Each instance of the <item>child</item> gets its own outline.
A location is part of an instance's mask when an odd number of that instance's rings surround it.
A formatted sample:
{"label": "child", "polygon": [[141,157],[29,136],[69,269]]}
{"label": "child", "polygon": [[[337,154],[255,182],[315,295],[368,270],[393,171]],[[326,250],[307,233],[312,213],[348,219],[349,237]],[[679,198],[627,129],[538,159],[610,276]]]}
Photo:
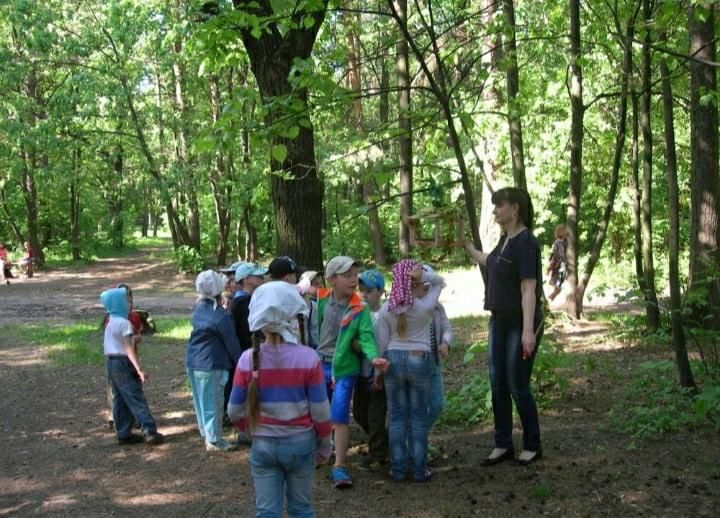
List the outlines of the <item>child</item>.
{"label": "child", "polygon": [[298,282],[298,268],[294,260],[287,256],[279,256],[272,260],[269,265],[268,270],[271,280],[282,280],[294,285]]}
{"label": "child", "polygon": [[317,352],[323,362],[326,386],[331,402],[331,415],[333,424],[335,445],[335,464],[331,471],[334,487],[340,489],[352,487],[352,481],[345,466],[349,439],[350,405],[360,367],[358,353],[352,348],[355,342],[362,352],[375,367],[384,372],[388,361],[379,357],[374,337],[373,325],[369,309],[356,293],[358,281],[358,264],[352,257],[338,256],[329,261],[326,268],[326,278],[333,289],[318,289],[318,320],[319,342]]}
{"label": "child", "polygon": [[211,270],[200,272],[196,280],[196,290],[199,295],[198,302],[192,316],[192,331],[189,339],[186,358],[186,369],[192,392],[194,408],[201,437],[205,439],[206,451],[231,451],[237,447],[223,440],[222,431],[225,386],[230,372],[237,363],[241,353],[240,346],[234,331],[232,318],[221,306],[221,297],[226,281],[225,276]]}
{"label": "child", "polygon": [[[442,371],[442,367],[440,363],[440,357],[447,358],[453,337],[453,331],[446,313],[444,306],[438,302],[433,311],[433,318],[430,329],[430,344],[432,361],[432,368],[430,397],[428,407],[428,431],[432,428],[443,409],[445,404],[444,393],[444,387]],[[429,265],[423,265],[423,272],[430,274],[435,274]],[[428,451],[431,452],[433,448],[428,445]]]}
{"label": "child", "polygon": [[566,263],[566,246],[567,230],[565,225],[556,225],[554,234],[555,238],[547,270],[547,273],[550,277],[550,283],[553,287],[553,291],[548,298],[552,301],[560,292],[565,279]]}
{"label": "child", "polygon": [[309,341],[308,345],[314,349],[317,349],[318,342],[319,338],[317,326],[317,290],[324,287],[323,275],[318,272],[313,270],[308,270],[303,272],[297,285],[299,293],[303,296],[310,311],[308,319],[309,325]]}
{"label": "child", "polygon": [[[382,375],[375,375],[369,361],[363,357],[361,361],[361,371],[353,398],[353,416],[355,420],[368,435],[368,455],[360,462],[360,467],[369,471],[378,471],[384,467],[387,461],[388,453],[388,443],[386,425],[387,404]],[[382,299],[385,293],[385,280],[379,271],[372,269],[363,272],[359,277],[359,289],[361,297],[368,306],[374,325],[378,318]]]}
{"label": "child", "polygon": [[312,485],[316,465],[327,462],[331,449],[330,436],[331,430],[329,405],[325,391],[321,363],[313,350],[307,347],[298,347],[293,321],[297,320],[302,330],[308,310],[304,301],[293,286],[285,282],[269,282],[259,287],[255,292],[250,303],[249,326],[252,331],[262,331],[266,340],[261,346],[256,339],[252,349],[244,352],[239,361],[234,379],[229,412],[232,421],[241,432],[248,431],[252,436],[250,463],[256,491],[255,503],[257,516],[282,516],[283,492],[287,500],[287,511],[290,516],[315,516],[312,504]]}
{"label": "child", "polygon": [[[163,442],[163,435],[157,432],[156,424],[151,414],[143,392],[142,384],[148,380],[147,374],[141,369],[132,338],[133,334],[132,326],[128,320],[128,294],[125,288],[115,288],[103,292],[100,297],[102,304],[110,315],[104,334],[104,352],[106,359],[107,376],[112,388],[113,396],[113,417],[119,444],[130,444],[144,441],[149,444],[159,444]],[[131,433],[131,415],[139,422],[143,432],[143,436]]]}
{"label": "child", "polygon": [[431,473],[427,468],[428,408],[430,395],[433,364],[430,347],[430,329],[434,310],[444,285],[442,277],[422,271],[420,263],[406,258],[393,266],[393,284],[388,303],[383,305],[376,325],[378,345],[389,361],[390,367],[384,378],[389,418],[390,476],[395,481],[404,480],[409,459],[413,470],[413,477],[416,482],[430,481]]}
{"label": "child", "polygon": [[7,285],[10,285],[10,278],[12,278],[12,274],[10,268],[11,264],[8,260],[7,250],[4,245],[4,243],[0,242],[0,273],[2,273],[3,278],[6,282]]}

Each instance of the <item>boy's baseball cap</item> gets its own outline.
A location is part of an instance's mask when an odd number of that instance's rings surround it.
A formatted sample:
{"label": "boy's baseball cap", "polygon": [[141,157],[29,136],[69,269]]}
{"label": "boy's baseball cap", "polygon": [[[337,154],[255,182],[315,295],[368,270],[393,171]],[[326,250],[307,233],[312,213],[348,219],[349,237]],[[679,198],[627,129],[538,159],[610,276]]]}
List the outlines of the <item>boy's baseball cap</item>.
{"label": "boy's baseball cap", "polygon": [[235,282],[239,282],[249,276],[264,276],[269,270],[256,263],[241,263],[235,271]]}
{"label": "boy's baseball cap", "polygon": [[346,273],[352,266],[360,267],[363,264],[348,256],[336,256],[329,261],[326,267],[325,276],[328,277],[338,274]]}
{"label": "boy's baseball cap", "polygon": [[242,261],[238,261],[234,263],[233,263],[227,267],[219,270],[222,274],[223,273],[227,275],[235,273],[237,269],[240,265],[245,264],[247,264]]}
{"label": "boy's baseball cap", "polygon": [[378,270],[374,269],[369,269],[360,274],[359,279],[358,279],[360,283],[369,288],[372,289],[384,290],[385,285],[385,281],[383,276]]}
{"label": "boy's baseball cap", "polygon": [[272,261],[269,265],[268,270],[271,276],[275,279],[280,279],[291,273],[298,273],[298,268],[294,260],[287,256],[279,256],[272,260]]}

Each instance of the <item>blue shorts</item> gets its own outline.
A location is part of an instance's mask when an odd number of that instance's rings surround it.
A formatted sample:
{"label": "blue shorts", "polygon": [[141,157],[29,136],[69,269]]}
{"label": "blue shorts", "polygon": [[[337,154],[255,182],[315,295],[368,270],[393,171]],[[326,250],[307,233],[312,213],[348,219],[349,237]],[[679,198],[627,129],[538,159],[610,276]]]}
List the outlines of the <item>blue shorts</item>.
{"label": "blue shorts", "polygon": [[344,424],[346,425],[350,423],[350,407],[352,400],[353,393],[357,379],[357,375],[351,375],[342,377],[335,380],[334,392],[331,404],[331,420],[333,423]]}

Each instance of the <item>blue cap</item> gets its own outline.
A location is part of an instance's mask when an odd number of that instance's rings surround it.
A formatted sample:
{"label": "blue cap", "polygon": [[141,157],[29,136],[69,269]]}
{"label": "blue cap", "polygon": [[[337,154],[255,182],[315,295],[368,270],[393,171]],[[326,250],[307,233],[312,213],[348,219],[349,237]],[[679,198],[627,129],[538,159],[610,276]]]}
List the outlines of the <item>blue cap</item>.
{"label": "blue cap", "polygon": [[238,261],[234,263],[233,263],[226,268],[223,268],[219,270],[221,273],[228,274],[234,274],[239,266],[245,264],[247,264],[242,261]]}
{"label": "blue cap", "polygon": [[378,270],[374,269],[366,270],[360,274],[358,279],[360,283],[369,288],[373,289],[384,290],[385,285],[385,281],[383,276]]}
{"label": "blue cap", "polygon": [[264,276],[268,272],[267,268],[262,267],[256,263],[240,263],[237,267],[235,271],[235,282],[239,282],[249,276]]}

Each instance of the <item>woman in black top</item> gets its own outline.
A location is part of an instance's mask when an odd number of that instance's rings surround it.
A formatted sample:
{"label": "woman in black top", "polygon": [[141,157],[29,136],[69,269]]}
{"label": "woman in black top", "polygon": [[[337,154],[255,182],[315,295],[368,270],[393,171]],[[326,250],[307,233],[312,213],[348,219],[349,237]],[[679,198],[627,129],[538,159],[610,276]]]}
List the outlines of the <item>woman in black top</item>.
{"label": "woman in black top", "polygon": [[516,188],[504,188],[494,193],[492,199],[495,219],[503,231],[499,242],[490,255],[477,250],[469,242],[466,246],[467,253],[487,269],[485,308],[491,312],[489,324],[489,370],[495,426],[495,447],[489,456],[483,461],[483,465],[493,465],[515,457],[512,439],[512,403],[514,399],[523,427],[523,449],[517,460],[522,464],[529,464],[541,458],[542,454],[537,406],[529,386],[533,364],[543,330],[542,295],[542,279],[539,244],[532,232],[533,210],[529,194],[524,190]]}

